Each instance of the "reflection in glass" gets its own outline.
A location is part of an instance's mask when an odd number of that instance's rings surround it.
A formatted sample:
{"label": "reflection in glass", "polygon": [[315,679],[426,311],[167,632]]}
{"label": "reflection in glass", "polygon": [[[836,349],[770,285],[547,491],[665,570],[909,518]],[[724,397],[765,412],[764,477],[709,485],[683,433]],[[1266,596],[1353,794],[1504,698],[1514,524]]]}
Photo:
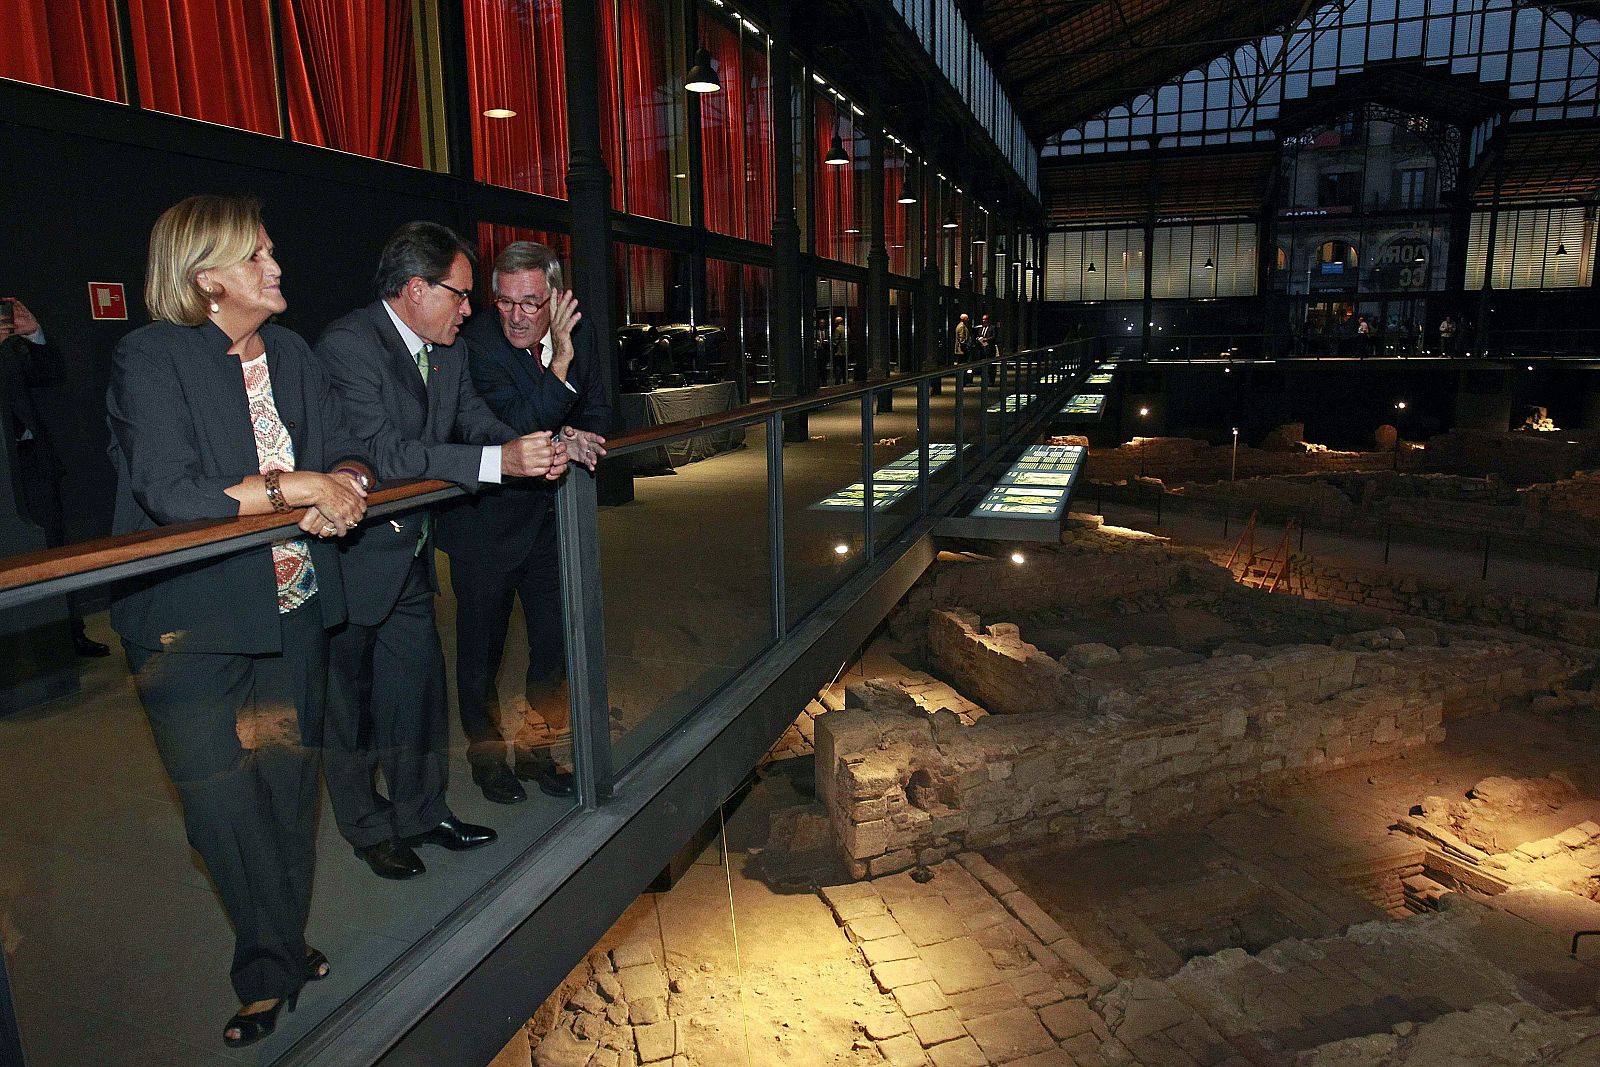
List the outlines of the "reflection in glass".
{"label": "reflection in glass", "polygon": [[686,224],[689,220],[688,158],[684,94],[681,89],[684,48],[681,6],[648,0],[605,0],[597,5],[602,101],[601,117],[604,155],[612,177],[612,207],[634,214]]}
{"label": "reflection in glass", "polygon": [[568,151],[562,16],[560,0],[467,0],[464,7],[474,175],[479,181],[564,199]]}
{"label": "reflection in glass", "polygon": [[[861,506],[861,401],[853,398],[788,418],[784,444],[784,545],[788,625],[793,626],[864,563],[865,511]],[[848,491],[855,486],[856,497],[846,505],[824,503],[830,498]]]}
{"label": "reflection in glass", "polygon": [[772,642],[771,556],[767,517],[766,433],[761,423],[741,430],[744,442],[704,460],[676,467],[676,477],[636,479],[632,503],[600,511],[600,554],[605,610],[606,665],[612,714],[613,764],[619,771],[741,671]]}
{"label": "reflection in glass", "polygon": [[[921,508],[921,479],[920,470],[922,442],[919,430],[918,389],[915,385],[875,391],[872,459],[875,493],[881,501],[874,514],[874,539],[880,548],[890,542],[916,518]],[[881,491],[891,485],[906,490],[884,499]],[[945,450],[941,450],[940,460],[946,460]]]}

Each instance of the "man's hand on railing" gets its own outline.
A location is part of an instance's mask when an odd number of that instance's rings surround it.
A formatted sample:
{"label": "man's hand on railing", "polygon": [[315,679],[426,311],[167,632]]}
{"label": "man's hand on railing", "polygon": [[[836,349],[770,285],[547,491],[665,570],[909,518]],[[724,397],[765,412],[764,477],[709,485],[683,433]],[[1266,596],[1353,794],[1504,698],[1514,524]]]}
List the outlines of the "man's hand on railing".
{"label": "man's hand on railing", "polygon": [[583,465],[593,473],[599,459],[606,455],[605,438],[596,433],[568,426],[563,428],[561,438],[566,447],[569,460]]}
{"label": "man's hand on railing", "polygon": [[550,480],[558,479],[565,471],[567,463],[566,447],[559,437],[553,438],[548,431],[538,431],[509,441],[502,445],[501,463],[503,475],[519,477],[544,477]]}

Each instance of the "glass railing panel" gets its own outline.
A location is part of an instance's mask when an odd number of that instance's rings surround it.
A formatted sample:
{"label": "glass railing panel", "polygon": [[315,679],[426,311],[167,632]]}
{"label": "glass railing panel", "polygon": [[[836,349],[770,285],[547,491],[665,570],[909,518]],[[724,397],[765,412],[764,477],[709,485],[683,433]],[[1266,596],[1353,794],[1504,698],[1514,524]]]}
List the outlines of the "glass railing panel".
{"label": "glass railing panel", "polygon": [[918,388],[914,385],[874,391],[875,406],[872,459],[875,498],[873,532],[876,545],[880,548],[895,539],[920,513],[922,497],[921,460],[923,437],[919,426]]}
{"label": "glass railing panel", "polygon": [[632,502],[600,510],[599,521],[601,579],[605,609],[605,637],[614,767],[620,771],[768,648],[773,638],[766,429],[759,423],[697,435],[691,447],[662,446],[666,454],[686,460],[669,468],[671,475],[635,478]]}
{"label": "glass railing panel", "polygon": [[958,477],[970,459],[966,454],[965,434],[958,434],[959,401],[964,398],[965,387],[958,388],[960,375],[949,375],[930,382],[928,443],[929,447],[929,478],[930,500],[934,499]]}
{"label": "glass railing panel", "polygon": [[998,376],[997,364],[991,364],[966,375],[960,398],[963,434],[970,446],[966,457],[974,463],[987,454],[993,443],[993,436],[990,432],[990,418],[985,411],[996,391],[988,382],[991,373]]}
{"label": "glass railing panel", "polygon": [[864,564],[866,539],[862,455],[861,399],[853,398],[787,416],[783,446],[784,564],[787,625],[794,626]]}
{"label": "glass railing panel", "polygon": [[[331,592],[329,567],[318,569],[318,593],[286,615],[275,612],[272,563],[265,544],[203,565],[192,563],[115,586],[91,585],[79,591],[87,637],[112,648],[103,658],[74,657],[66,599],[58,597],[0,611],[0,633],[24,631],[40,678],[66,691],[47,702],[33,702],[10,673],[3,684],[10,703],[0,725],[0,902],[6,967],[29,1067],[80,1067],[84,1064],[270,1064],[442,924],[577,806],[573,796],[550,796],[525,781],[526,800],[491,804],[468,771],[467,744],[456,709],[455,602],[449,558],[440,552],[438,597],[419,566],[415,588],[426,613],[404,632],[391,628],[392,656],[374,661],[374,695],[387,692],[416,726],[415,771],[400,770],[381,789],[398,803],[436,801],[462,822],[494,829],[496,840],[462,852],[419,841],[412,848],[426,872],[400,881],[379,878],[344,836],[326,784],[334,721],[357,722],[357,738],[373,738],[376,708],[357,699],[341,703],[321,685],[348,696],[351,677],[330,661],[323,609]],[[274,1034],[247,1049],[224,1049],[222,1026],[241,1005],[230,975],[239,930],[256,925],[256,913],[232,923],[219,886],[272,912],[286,899],[306,914],[303,926],[291,915],[262,951],[282,958],[296,939],[327,954],[331,975],[300,990],[296,1011],[279,1015]],[[127,624],[128,640],[115,633],[103,604],[142,585],[179,598],[169,620],[181,625],[186,602],[194,602],[194,634],[210,619],[229,619],[282,651],[244,655],[185,648],[185,626],[165,645]],[[525,633],[514,611],[499,674],[500,728],[508,741],[524,740],[536,718],[524,700]],[[422,528],[415,509],[366,518],[361,535]],[[204,598],[194,575],[259,556],[225,580],[226,590]],[[374,800],[368,813],[385,841],[397,832],[385,803]],[[249,611],[246,591],[259,579],[269,614]],[[396,687],[396,662],[404,660],[412,683]],[[284,884],[310,887],[277,897]]]}

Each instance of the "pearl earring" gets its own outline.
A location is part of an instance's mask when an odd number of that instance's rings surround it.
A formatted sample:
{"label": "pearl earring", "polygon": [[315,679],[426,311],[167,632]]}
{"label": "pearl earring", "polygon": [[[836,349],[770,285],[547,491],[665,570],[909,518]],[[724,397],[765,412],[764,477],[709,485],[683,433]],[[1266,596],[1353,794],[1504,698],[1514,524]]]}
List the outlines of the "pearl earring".
{"label": "pearl earring", "polygon": [[220,312],[220,306],[214,298],[214,290],[207,289],[203,291],[209,296],[213,297],[209,303],[209,309],[211,313],[215,314]]}

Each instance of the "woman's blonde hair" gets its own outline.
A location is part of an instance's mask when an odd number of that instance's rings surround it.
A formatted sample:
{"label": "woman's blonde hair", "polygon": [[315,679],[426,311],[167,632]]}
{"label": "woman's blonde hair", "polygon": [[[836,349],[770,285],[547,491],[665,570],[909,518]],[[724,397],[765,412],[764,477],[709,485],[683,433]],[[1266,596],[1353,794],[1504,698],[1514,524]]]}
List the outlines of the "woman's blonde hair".
{"label": "woman's blonde hair", "polygon": [[247,197],[200,195],[185,199],[164,212],[155,223],[150,240],[144,301],[151,318],[194,327],[206,321],[210,303],[223,295],[219,287],[215,295],[203,292],[196,278],[197,273],[242,262],[253,256],[261,223],[261,201]]}

